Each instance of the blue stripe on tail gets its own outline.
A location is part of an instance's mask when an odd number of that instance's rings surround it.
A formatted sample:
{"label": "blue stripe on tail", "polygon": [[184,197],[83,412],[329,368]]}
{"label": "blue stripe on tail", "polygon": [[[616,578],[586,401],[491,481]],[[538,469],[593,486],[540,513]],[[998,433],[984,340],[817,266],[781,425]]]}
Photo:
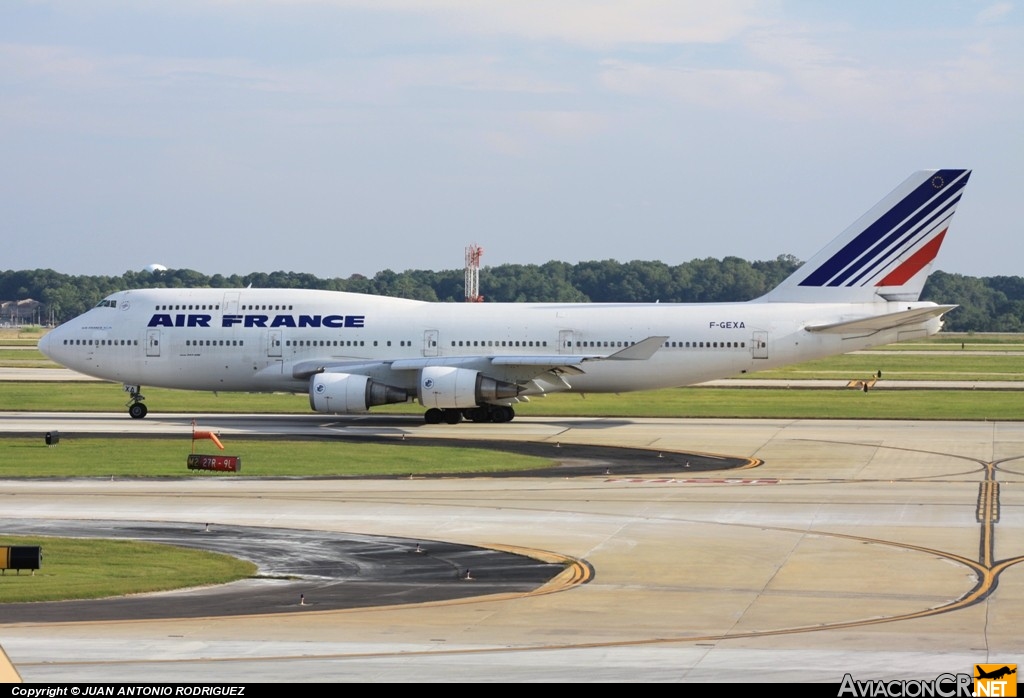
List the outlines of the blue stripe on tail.
{"label": "blue stripe on tail", "polygon": [[[798,285],[815,287],[851,285],[891,256],[907,248],[907,242],[914,239],[914,233],[931,222],[942,218],[945,211],[956,204],[968,179],[963,175],[969,171],[962,170],[939,170],[871,224],[838,252],[801,281]],[[855,277],[849,284],[845,284],[851,277]]]}

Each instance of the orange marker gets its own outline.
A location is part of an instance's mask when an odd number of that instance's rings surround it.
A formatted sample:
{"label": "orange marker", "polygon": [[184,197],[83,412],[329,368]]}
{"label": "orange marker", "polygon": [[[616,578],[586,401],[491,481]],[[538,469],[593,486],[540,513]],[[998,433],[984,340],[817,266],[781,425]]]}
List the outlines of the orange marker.
{"label": "orange marker", "polygon": [[210,439],[216,444],[219,449],[223,450],[225,448],[217,436],[217,435],[209,431],[193,431],[193,441],[197,439]]}

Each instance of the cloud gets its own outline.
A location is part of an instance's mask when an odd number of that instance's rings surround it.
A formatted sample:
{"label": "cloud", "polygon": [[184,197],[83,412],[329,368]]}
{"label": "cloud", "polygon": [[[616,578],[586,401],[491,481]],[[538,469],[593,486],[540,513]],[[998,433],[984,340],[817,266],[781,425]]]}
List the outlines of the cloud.
{"label": "cloud", "polygon": [[988,6],[978,13],[975,21],[979,24],[993,24],[998,22],[1013,12],[1014,8],[1013,4],[1009,2],[999,2]]}
{"label": "cloud", "polygon": [[[1009,41],[972,32],[969,28],[894,32],[838,25],[825,26],[779,20],[750,30],[713,51],[689,51],[665,61],[614,59],[602,61],[601,84],[610,91],[640,99],[687,105],[734,116],[743,112],[755,118],[790,123],[827,122],[838,125],[882,124],[905,131],[922,132],[953,128],[970,120],[999,118],[1000,112],[991,110],[993,100],[1009,107],[1019,103],[1024,83],[1016,49],[1008,49]],[[943,51],[923,50],[942,41]]]}
{"label": "cloud", "polygon": [[[464,34],[516,36],[532,40],[555,40],[586,47],[607,47],[624,44],[714,43],[724,41],[761,22],[760,15],[765,3],[752,0],[718,0],[711,2],[668,0],[561,0],[554,2],[543,0],[433,0],[426,2],[419,0],[269,0],[269,4],[298,4],[338,9],[360,9],[378,12],[384,11],[426,17],[442,22],[447,30]],[[246,5],[233,0],[228,3],[236,8]]]}
{"label": "cloud", "polygon": [[603,62],[602,82],[609,90],[629,94],[649,94],[714,109],[750,108],[774,99],[782,89],[783,83],[780,76],[767,71],[739,69],[677,66],[662,66],[613,60]]}

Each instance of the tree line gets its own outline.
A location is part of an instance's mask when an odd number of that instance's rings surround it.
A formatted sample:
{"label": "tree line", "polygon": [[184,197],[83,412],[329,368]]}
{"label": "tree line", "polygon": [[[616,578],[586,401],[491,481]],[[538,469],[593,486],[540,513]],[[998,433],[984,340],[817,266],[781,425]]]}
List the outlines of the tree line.
{"label": "tree line", "polygon": [[[480,269],[480,287],[486,302],[733,302],[753,299],[767,292],[794,271],[802,263],[791,255],[782,255],[773,260],[751,262],[735,257],[697,259],[673,266],[657,261],[588,261],[575,264],[553,261],[540,265],[507,264]],[[41,316],[59,324],[83,312],[114,291],[138,288],[176,288],[199,287],[228,288],[299,288],[344,291],[443,302],[464,301],[464,271],[384,270],[370,277],[357,274],[346,278],[323,279],[307,273],[282,272],[208,276],[189,269],[158,271],[130,271],[120,276],[73,276],[46,269],[0,272],[0,300],[36,299],[44,304]],[[1024,278],[1001,276],[980,278],[935,271],[928,280],[921,298],[943,304],[957,304],[961,306],[946,316],[945,330],[965,332],[1024,332]]]}

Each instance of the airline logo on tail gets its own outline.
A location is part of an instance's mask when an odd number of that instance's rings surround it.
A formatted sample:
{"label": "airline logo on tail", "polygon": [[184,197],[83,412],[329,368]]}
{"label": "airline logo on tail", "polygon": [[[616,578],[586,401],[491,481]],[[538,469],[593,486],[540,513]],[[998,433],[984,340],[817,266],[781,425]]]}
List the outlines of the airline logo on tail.
{"label": "airline logo on tail", "polygon": [[970,171],[949,169],[923,173],[923,181],[917,182],[910,180],[893,195],[903,194],[895,203],[885,208],[876,207],[859,222],[864,229],[820,264],[800,282],[799,286],[822,287],[845,287],[868,286],[883,287],[902,286],[924,269],[935,259],[952,216],[970,175]]}

